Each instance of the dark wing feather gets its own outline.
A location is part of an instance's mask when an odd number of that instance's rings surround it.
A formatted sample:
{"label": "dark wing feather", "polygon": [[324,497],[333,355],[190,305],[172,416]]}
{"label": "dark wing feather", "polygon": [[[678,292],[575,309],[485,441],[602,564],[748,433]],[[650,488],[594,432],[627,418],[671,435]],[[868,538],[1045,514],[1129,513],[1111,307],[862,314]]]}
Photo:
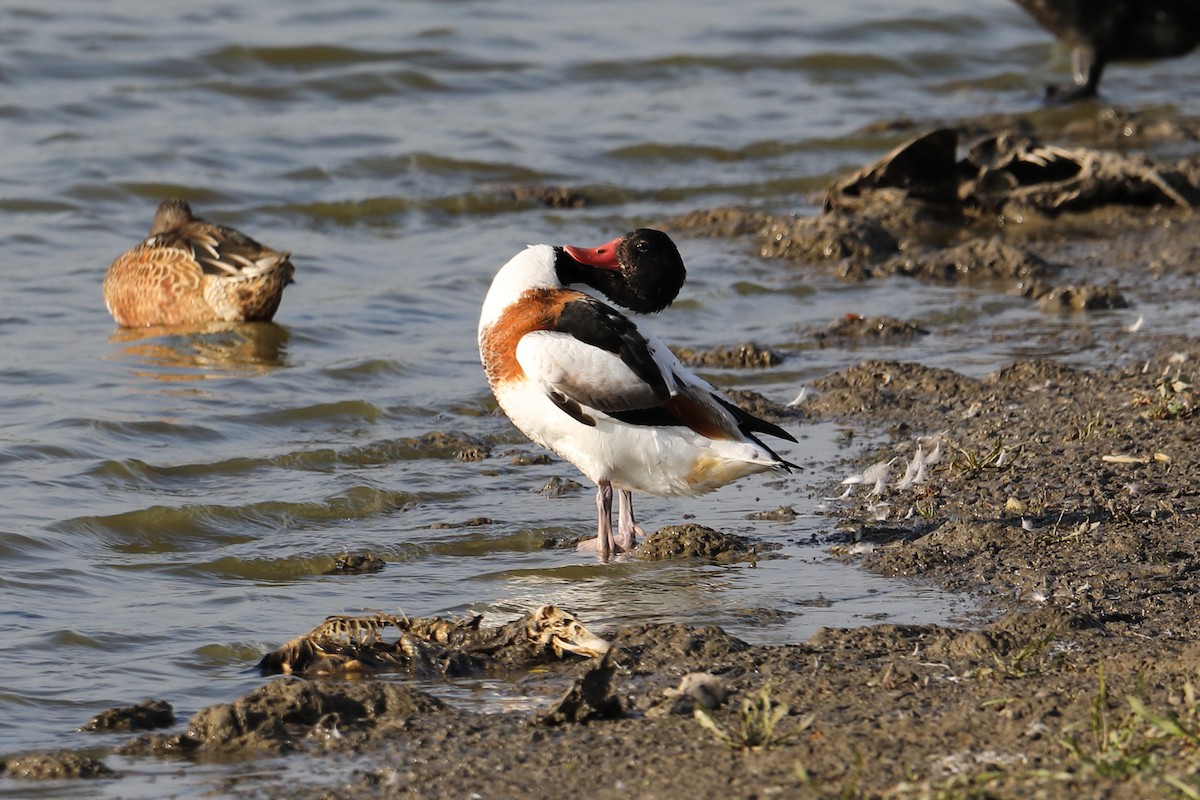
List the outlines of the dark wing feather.
{"label": "dark wing feather", "polygon": [[585,343],[618,355],[625,364],[664,398],[670,395],[660,368],[654,359],[646,339],[637,328],[635,324],[615,309],[594,298],[586,297],[565,304],[553,330],[569,334]]}

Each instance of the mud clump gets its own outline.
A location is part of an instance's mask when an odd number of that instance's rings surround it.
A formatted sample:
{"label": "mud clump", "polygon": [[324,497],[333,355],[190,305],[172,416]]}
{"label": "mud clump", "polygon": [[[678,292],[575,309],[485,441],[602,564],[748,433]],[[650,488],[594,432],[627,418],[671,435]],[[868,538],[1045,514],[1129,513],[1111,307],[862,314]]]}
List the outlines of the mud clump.
{"label": "mud clump", "polygon": [[764,520],[780,522],[787,522],[794,521],[798,515],[794,508],[789,506],[784,506],[773,510],[756,512],[746,515],[746,519],[755,520]]}
{"label": "mud clump", "polygon": [[327,684],[285,679],[279,679],[254,690],[231,703],[212,706],[197,712],[189,721],[186,733],[171,735],[150,735],[137,738],[118,748],[117,752],[128,755],[160,755],[181,754],[195,757],[222,758],[280,754],[297,750],[307,741],[330,742],[344,741],[347,734],[430,713],[447,713],[447,704],[424,692],[397,684],[374,682]]}
{"label": "mud clump", "polygon": [[776,352],[753,343],[722,346],[707,350],[698,350],[690,348],[671,348],[678,359],[687,366],[718,368],[767,368],[775,366],[783,362],[783,358]]}
{"label": "mud clump", "polygon": [[537,720],[540,724],[554,726],[570,723],[582,723],[598,720],[609,720],[618,719],[624,715],[621,701],[615,690],[616,677],[618,668],[614,661],[614,651],[609,650],[581,675],[569,690],[552,708],[538,716]]}
{"label": "mud clump", "polygon": [[978,394],[978,381],[946,369],[932,368],[917,364],[885,361],[867,361],[847,370],[827,376],[813,383],[819,394],[807,401],[806,409],[823,414],[848,416],[875,415],[879,409],[887,408],[890,420],[903,413],[905,420],[915,423],[931,412],[945,413],[949,409],[967,409],[971,404],[965,400]]}
{"label": "mud clump", "polygon": [[758,560],[778,556],[771,551],[780,549],[780,546],[753,542],[747,538],[723,533],[701,525],[689,524],[676,526],[666,526],[649,535],[635,550],[636,557],[645,560],[661,560],[681,558],[691,558],[717,563],[729,563]]}
{"label": "mud clump", "polygon": [[556,209],[569,209],[582,208],[591,204],[591,199],[586,192],[565,186],[551,186],[535,184],[520,184],[514,185],[491,187],[493,195],[521,206],[532,206]]}
{"label": "mud clump", "polygon": [[74,779],[87,779],[116,777],[117,773],[103,763],[83,754],[68,751],[43,753],[36,752],[0,758],[0,777],[34,781],[54,781]]}
{"label": "mud clump", "polygon": [[1128,147],[1131,143],[1141,145],[1171,141],[1197,141],[1200,137],[1200,121],[1192,119],[1175,119],[1149,116],[1143,113],[1112,107],[1099,109],[1095,117],[1069,120],[1064,126],[1061,132],[1063,136],[1085,141],[1119,147]]}
{"label": "mud clump", "polygon": [[766,212],[735,208],[720,208],[716,209],[693,211],[674,218],[665,226],[677,232],[698,236],[732,238],[753,235],[775,220],[775,216]]}
{"label": "mud clump", "polygon": [[460,522],[451,522],[441,521],[430,524],[430,529],[439,530],[484,527],[495,524],[495,520],[489,517],[474,517]]}
{"label": "mud clump", "polygon": [[868,217],[846,214],[831,214],[807,217],[784,216],[760,211],[727,208],[689,213],[668,221],[665,227],[692,235],[737,238],[749,237],[754,241],[761,257],[816,264],[829,263],[837,264],[880,261],[899,252],[900,244],[896,237],[875,220]]}
{"label": "mud clump", "polygon": [[777,424],[796,421],[803,418],[804,414],[796,408],[775,402],[757,392],[750,390],[729,389],[724,392],[725,397],[733,402],[746,412],[763,419]]}
{"label": "mud clump", "polygon": [[341,553],[334,557],[333,566],[323,572],[324,575],[344,575],[376,573],[386,568],[387,562],[382,558],[372,553],[361,553],[357,554]]}
{"label": "mud clump", "polygon": [[121,707],[106,710],[95,716],[79,730],[87,732],[137,731],[169,727],[175,723],[174,709],[167,701],[155,700],[147,700],[133,706]]}
{"label": "mud clump", "polygon": [[535,454],[522,452],[516,453],[510,458],[510,463],[515,466],[532,466],[547,465],[553,463],[553,459],[548,454],[542,453]]}
{"label": "mud clump", "polygon": [[722,672],[727,671],[735,661],[735,657],[750,650],[751,646],[717,626],[691,626],[680,624],[643,624],[622,627],[613,638],[614,644],[632,658],[638,669],[653,672],[695,671],[712,669]]}
{"label": "mud clump", "polygon": [[412,442],[418,452],[425,457],[452,459],[467,462],[481,461],[490,455],[491,447],[478,438],[459,433],[435,431],[424,434]]}
{"label": "mud clump", "polygon": [[562,497],[571,494],[577,493],[583,490],[585,486],[577,481],[559,476],[554,476],[547,481],[539,491],[539,493],[552,498]]}
{"label": "mud clump", "polygon": [[844,202],[860,198],[881,190],[896,190],[902,197],[950,208],[958,202],[957,157],[958,134],[954,129],[942,128],[922,134],[901,144],[872,164],[838,180],[826,193],[825,208],[830,210],[839,206],[839,200]]}
{"label": "mud clump", "polygon": [[909,248],[913,250],[871,270],[869,276],[875,278],[891,274],[903,275],[934,283],[947,284],[962,282],[994,282],[1015,280],[1024,281],[1044,278],[1059,271],[1060,267],[1051,264],[1032,251],[1011,245],[995,237],[974,239],[947,248]]}
{"label": "mud clump", "polygon": [[838,214],[829,214],[817,217],[773,218],[755,234],[760,256],[809,263],[834,262],[855,264],[880,261],[899,252],[899,242],[895,236],[872,218]]}
{"label": "mud clump", "polygon": [[1035,300],[1040,308],[1045,311],[1075,311],[1110,310],[1127,308],[1129,303],[1115,285],[1098,286],[1080,285],[1057,286],[1049,288],[1036,284],[1025,291],[1025,296]]}
{"label": "mud clump", "polygon": [[848,314],[822,328],[800,330],[822,346],[844,346],[848,340],[906,340],[929,333],[914,321],[903,321],[886,316],[874,317],[865,317],[855,314]]}

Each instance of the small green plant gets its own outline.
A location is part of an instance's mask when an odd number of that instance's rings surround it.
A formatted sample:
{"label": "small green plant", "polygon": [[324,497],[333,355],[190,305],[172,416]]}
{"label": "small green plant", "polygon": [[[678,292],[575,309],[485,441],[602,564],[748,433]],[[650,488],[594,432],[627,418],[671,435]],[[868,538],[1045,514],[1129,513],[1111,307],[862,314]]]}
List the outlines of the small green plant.
{"label": "small green plant", "polygon": [[1028,642],[1009,658],[1002,658],[998,653],[992,652],[994,666],[981,668],[977,674],[979,678],[998,676],[1017,679],[1044,674],[1048,664],[1048,648],[1054,637],[1054,633],[1047,633]]}
{"label": "small green plant", "polygon": [[1140,734],[1141,727],[1135,715],[1131,713],[1116,721],[1110,713],[1107,686],[1102,665],[1097,668],[1099,690],[1090,703],[1090,741],[1083,745],[1073,735],[1067,734],[1062,741],[1068,752],[1082,763],[1088,765],[1103,777],[1125,778],[1134,775],[1144,769],[1149,764],[1150,754]]}
{"label": "small green plant", "polygon": [[937,513],[937,507],[933,502],[925,503],[917,502],[915,505],[915,512],[922,520],[929,520],[934,518]]}
{"label": "small green plant", "polygon": [[1183,379],[1180,370],[1176,367],[1174,376],[1171,375],[1171,368],[1168,364],[1159,378],[1158,385],[1149,393],[1138,393],[1132,402],[1136,406],[1146,406],[1141,416],[1148,420],[1177,419],[1190,418],[1194,413],[1197,406],[1193,384]]}
{"label": "small green plant", "polygon": [[942,781],[930,780],[918,781],[910,779],[894,786],[888,795],[899,800],[991,800],[1000,797],[1019,797],[1025,795],[1033,784],[1070,781],[1073,777],[1070,773],[1045,769],[1012,771],[1002,770],[987,770],[978,773],[952,776]]}
{"label": "small green plant", "polygon": [[1104,777],[1126,779],[1143,772],[1162,780],[1186,797],[1200,799],[1200,788],[1178,776],[1163,774],[1165,766],[1178,765],[1180,757],[1184,757],[1189,776],[1195,773],[1195,756],[1200,745],[1200,701],[1192,681],[1186,681],[1182,688],[1181,713],[1169,712],[1163,714],[1150,710],[1141,696],[1125,695],[1129,711],[1117,717],[1110,712],[1107,686],[1102,668],[1098,668],[1099,693],[1091,700],[1090,741],[1082,743],[1070,734],[1064,736],[1063,743],[1069,753]]}
{"label": "small green plant", "polygon": [[715,721],[709,709],[697,704],[693,713],[696,720],[719,740],[734,748],[751,750],[762,749],[785,742],[810,727],[815,717],[810,715],[801,720],[798,726],[786,732],[778,732],[777,727],[790,710],[788,704],[771,701],[769,685],[764,685],[760,691],[743,699],[737,713],[736,726],[727,729]]}
{"label": "small green plant", "polygon": [[1089,440],[1098,436],[1106,427],[1106,418],[1101,412],[1088,416],[1079,416],[1069,423],[1063,440],[1064,442]]}
{"label": "small green plant", "polygon": [[967,449],[954,445],[959,454],[953,458],[952,465],[961,475],[975,475],[988,468],[999,468],[1003,463],[1004,457],[1010,448],[1004,448],[1001,438],[997,437],[992,449],[986,453]]}

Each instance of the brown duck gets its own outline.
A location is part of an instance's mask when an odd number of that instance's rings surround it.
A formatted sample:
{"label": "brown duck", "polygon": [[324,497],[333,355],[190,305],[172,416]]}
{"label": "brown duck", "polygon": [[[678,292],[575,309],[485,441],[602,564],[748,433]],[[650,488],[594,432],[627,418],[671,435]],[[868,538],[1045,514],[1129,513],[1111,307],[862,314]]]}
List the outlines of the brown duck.
{"label": "brown duck", "polygon": [[289,259],[290,253],[272,250],[236,230],[195,217],[188,203],[176,197],[164,201],[157,209],[148,239],[116,259],[108,269],[102,286],[106,306],[118,324],[124,327],[187,325],[217,321],[270,321],[279,307],[285,285],[291,283],[294,269]]}

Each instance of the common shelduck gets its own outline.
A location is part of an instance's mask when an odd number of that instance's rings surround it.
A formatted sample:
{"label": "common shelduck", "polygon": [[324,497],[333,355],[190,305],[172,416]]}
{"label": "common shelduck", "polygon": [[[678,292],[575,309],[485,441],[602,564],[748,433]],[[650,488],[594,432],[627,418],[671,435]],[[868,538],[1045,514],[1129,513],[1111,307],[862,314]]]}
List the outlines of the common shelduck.
{"label": "common shelduck", "polygon": [[188,325],[209,322],[270,321],[278,309],[285,286],[291,282],[294,270],[288,254],[264,246],[235,229],[195,218],[189,205],[180,198],[164,200],[156,211],[148,239],[117,258],[109,267],[102,286],[105,304],[117,323],[124,327]]}
{"label": "common shelduck", "polygon": [[[580,549],[596,549],[601,558],[631,549],[643,532],[634,519],[630,492],[639,491],[660,495],[698,495],[755,472],[794,468],[758,439],[758,432],[797,441],[783,429],[742,410],[684,367],[659,338],[644,332],[622,313],[591,295],[566,287],[586,283],[620,306],[641,314],[662,311],[676,298],[687,273],[672,239],[660,231],[641,228],[595,248],[534,244],[516,255],[496,274],[483,305],[478,334],[481,359],[490,386],[503,412],[531,439],[571,462],[597,484],[598,536],[579,545]],[[614,537],[612,522],[613,488],[619,491],[619,529]]]}

